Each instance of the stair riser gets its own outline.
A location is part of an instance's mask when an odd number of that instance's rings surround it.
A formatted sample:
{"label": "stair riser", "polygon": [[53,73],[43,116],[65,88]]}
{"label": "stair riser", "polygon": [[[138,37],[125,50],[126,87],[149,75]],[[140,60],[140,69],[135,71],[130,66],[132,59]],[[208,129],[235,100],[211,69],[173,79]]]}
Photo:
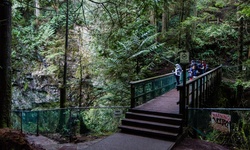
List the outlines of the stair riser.
{"label": "stair riser", "polygon": [[172,114],[157,112],[148,111],[135,109],[130,109],[130,112],[140,113],[145,114],[150,114],[159,116],[170,117],[182,119],[182,115],[178,114]]}
{"label": "stair riser", "polygon": [[166,134],[160,134],[152,132],[140,131],[136,130],[126,129],[122,128],[122,132],[132,134],[143,136],[150,137],[150,138],[154,138],[170,141],[175,141],[177,138],[177,136],[170,135]]}
{"label": "stair riser", "polygon": [[176,125],[181,125],[182,121],[181,123],[181,120],[177,120],[169,119],[159,118],[147,116],[141,116],[134,114],[126,114],[126,118],[135,119],[149,121],[161,123]]}
{"label": "stair riser", "polygon": [[149,129],[153,129],[156,130],[169,132],[176,133],[180,133],[180,126],[179,128],[177,127],[170,127],[162,126],[151,124],[147,124],[143,123],[135,122],[130,121],[122,120],[122,124],[125,125],[137,127],[141,127]]}

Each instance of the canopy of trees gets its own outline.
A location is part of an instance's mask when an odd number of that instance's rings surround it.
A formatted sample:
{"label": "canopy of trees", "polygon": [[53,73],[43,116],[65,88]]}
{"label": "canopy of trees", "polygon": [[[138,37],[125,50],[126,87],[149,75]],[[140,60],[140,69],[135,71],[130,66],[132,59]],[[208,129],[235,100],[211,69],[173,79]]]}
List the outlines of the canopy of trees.
{"label": "canopy of trees", "polygon": [[151,0],[116,0],[112,1],[96,0],[59,0],[55,1],[41,0],[12,0],[12,50],[11,54],[12,66],[13,104],[13,108],[28,108],[19,102],[25,103],[25,96],[32,95],[34,102],[43,99],[58,102],[60,97],[60,89],[65,88],[65,100],[61,106],[106,106],[115,105],[128,106],[130,95],[129,82],[131,81],[166,73],[174,68],[172,64],[180,62],[178,52],[185,50],[190,52],[190,59],[205,60],[211,68],[220,64],[227,66],[226,70],[231,70],[229,74],[246,88],[249,84],[246,73],[242,71],[250,65],[249,57],[250,53],[249,22],[250,12],[249,1],[245,0]]}
{"label": "canopy of trees", "polygon": [[[179,52],[184,50],[190,52],[190,59],[205,60],[211,69],[222,63],[224,75],[230,82],[224,86],[236,88],[237,94],[236,98],[241,107],[249,107],[250,67],[250,4],[249,0],[12,0],[12,5],[6,0],[0,0],[0,48],[1,52],[0,59],[0,128],[10,127],[10,109],[31,109],[38,103],[49,103],[49,107],[121,106],[130,106],[130,91],[129,82],[167,73],[173,69],[175,63],[179,63]],[[218,100],[222,107],[226,107],[229,93],[234,93],[228,88],[228,93]]]}

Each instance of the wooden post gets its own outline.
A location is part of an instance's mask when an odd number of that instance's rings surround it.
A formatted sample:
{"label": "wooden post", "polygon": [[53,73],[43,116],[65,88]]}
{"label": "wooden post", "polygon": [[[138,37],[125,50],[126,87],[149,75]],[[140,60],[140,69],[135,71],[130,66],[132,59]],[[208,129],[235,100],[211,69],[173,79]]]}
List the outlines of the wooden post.
{"label": "wooden post", "polygon": [[132,83],[131,86],[131,104],[130,108],[134,108],[135,106],[135,87]]}

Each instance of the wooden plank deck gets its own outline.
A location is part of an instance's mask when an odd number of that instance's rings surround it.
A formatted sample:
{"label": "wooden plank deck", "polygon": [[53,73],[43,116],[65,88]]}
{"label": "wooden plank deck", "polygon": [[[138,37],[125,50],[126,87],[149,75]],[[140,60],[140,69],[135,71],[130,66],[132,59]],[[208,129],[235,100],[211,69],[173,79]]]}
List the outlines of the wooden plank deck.
{"label": "wooden plank deck", "polygon": [[135,107],[135,109],[151,111],[160,112],[175,114],[179,114],[179,105],[177,105],[177,103],[179,100],[179,91],[178,91],[175,89],[172,90],[162,95],[151,100],[146,103],[139,106]]}

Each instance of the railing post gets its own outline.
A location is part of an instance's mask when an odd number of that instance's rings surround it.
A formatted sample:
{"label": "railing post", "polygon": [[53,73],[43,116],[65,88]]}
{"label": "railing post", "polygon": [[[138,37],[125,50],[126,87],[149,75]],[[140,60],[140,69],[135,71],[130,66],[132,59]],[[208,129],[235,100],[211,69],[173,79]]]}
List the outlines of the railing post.
{"label": "railing post", "polygon": [[152,98],[155,97],[156,97],[156,93],[155,88],[156,81],[154,80],[150,83],[152,83],[152,89],[150,89],[154,91],[153,92],[151,96]]}
{"label": "railing post", "polygon": [[23,111],[21,109],[21,134],[23,131]]}
{"label": "railing post", "polygon": [[69,111],[70,109],[69,116],[69,122],[68,120],[69,124],[69,142],[71,143],[73,138],[72,136],[73,132],[72,134],[73,131],[72,130],[72,125],[74,120],[72,118],[72,109],[70,106]]}
{"label": "railing post", "polygon": [[195,83],[195,107],[198,108],[199,106],[198,95],[199,97],[198,93],[199,94],[198,88],[199,84],[198,86],[198,80],[196,80]]}
{"label": "railing post", "polygon": [[182,114],[184,116],[185,103],[184,98],[184,90],[183,86],[179,85],[178,87],[177,85],[177,89],[181,92],[179,92],[179,103],[178,101],[179,105],[179,114]]}
{"label": "railing post", "polygon": [[200,83],[199,81],[200,85],[199,86],[200,95],[199,93],[199,103],[201,107],[203,104],[202,97],[203,93],[202,88],[202,81],[203,83],[202,78],[199,79]]}
{"label": "railing post", "polygon": [[37,129],[36,136],[39,136],[39,111],[37,111]]}
{"label": "railing post", "polygon": [[146,85],[148,83],[143,84],[143,94],[144,92],[143,99],[143,103],[146,102],[146,93],[145,95],[146,91]]}
{"label": "railing post", "polygon": [[[183,78],[183,85],[180,89],[180,98],[179,102],[180,114],[184,115],[183,116],[183,122],[185,126],[188,124],[186,124],[188,120],[188,110],[185,109],[188,109],[188,106],[185,106],[189,104],[185,101],[187,101],[187,97],[186,92],[187,94],[186,88],[187,90],[186,85],[186,65],[188,64],[183,64],[183,71],[184,69]],[[178,86],[177,88],[179,88]]]}
{"label": "railing post", "polygon": [[134,108],[135,106],[135,88],[134,84],[131,84],[131,104],[130,108]]}
{"label": "railing post", "polygon": [[204,101],[207,101],[208,95],[208,85],[207,87],[208,83],[208,76],[206,74],[205,78],[205,82],[204,85],[205,83],[204,88],[205,88],[204,91],[205,95],[204,96]]}
{"label": "railing post", "polygon": [[191,103],[191,107],[195,107],[195,82],[192,82],[191,84],[192,90],[191,88],[192,92],[191,96],[192,102]]}
{"label": "railing post", "polygon": [[204,105],[205,101],[205,85],[206,79],[205,81],[205,76],[203,76],[202,79],[202,102]]}

